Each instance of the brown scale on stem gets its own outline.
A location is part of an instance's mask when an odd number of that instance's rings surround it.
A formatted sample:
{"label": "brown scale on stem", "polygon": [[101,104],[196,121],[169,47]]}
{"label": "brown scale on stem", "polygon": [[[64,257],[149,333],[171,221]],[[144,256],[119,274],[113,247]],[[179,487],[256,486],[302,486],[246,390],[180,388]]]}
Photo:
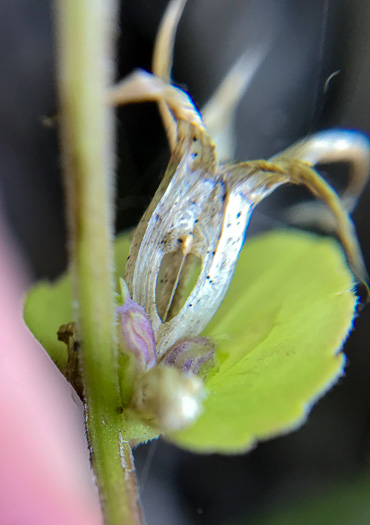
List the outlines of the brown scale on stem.
{"label": "brown scale on stem", "polygon": [[76,327],[74,321],[60,326],[57,332],[58,339],[66,344],[68,355],[66,368],[64,371],[64,375],[73,387],[82,401],[83,399],[83,385],[80,368],[79,357],[79,344],[76,332]]}

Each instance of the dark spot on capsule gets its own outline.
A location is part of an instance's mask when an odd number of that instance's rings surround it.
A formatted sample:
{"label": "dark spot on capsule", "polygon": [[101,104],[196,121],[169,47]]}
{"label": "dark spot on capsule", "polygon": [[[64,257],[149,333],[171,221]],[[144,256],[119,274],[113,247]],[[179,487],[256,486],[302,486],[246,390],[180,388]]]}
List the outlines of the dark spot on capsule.
{"label": "dark spot on capsule", "polygon": [[190,305],[189,303],[189,307],[192,307],[193,306],[192,302]]}
{"label": "dark spot on capsule", "polygon": [[197,142],[197,137],[195,136],[193,136],[193,142]]}
{"label": "dark spot on capsule", "polygon": [[205,278],[210,279],[210,275],[206,275],[208,276]]}
{"label": "dark spot on capsule", "polygon": [[127,260],[128,261],[130,259],[130,255],[128,255]]}
{"label": "dark spot on capsule", "polygon": [[118,414],[122,414],[124,410],[122,406],[118,406],[120,407],[117,407],[117,412]]}
{"label": "dark spot on capsule", "polygon": [[212,255],[215,255],[215,251],[212,251]]}
{"label": "dark spot on capsule", "polygon": [[240,218],[241,215],[241,211],[239,211],[236,217],[239,218]]}
{"label": "dark spot on capsule", "polygon": [[181,238],[179,238],[177,239],[178,243],[183,243],[183,239]]}
{"label": "dark spot on capsule", "polygon": [[192,206],[193,205],[196,205],[197,204],[196,201],[191,201]]}
{"label": "dark spot on capsule", "polygon": [[195,223],[198,223],[199,221],[198,217],[195,221]]}

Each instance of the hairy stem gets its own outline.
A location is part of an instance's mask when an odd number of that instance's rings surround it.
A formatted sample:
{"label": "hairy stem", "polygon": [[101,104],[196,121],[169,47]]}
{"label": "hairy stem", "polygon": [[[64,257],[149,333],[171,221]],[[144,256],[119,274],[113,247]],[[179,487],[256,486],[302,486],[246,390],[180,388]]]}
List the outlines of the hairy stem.
{"label": "hairy stem", "polygon": [[141,524],[141,515],[138,503],[135,472],[129,444],[122,439],[125,423],[120,406],[120,397],[117,370],[117,350],[115,340],[115,318],[113,280],[113,234],[114,146],[114,120],[112,111],[105,103],[108,86],[113,82],[112,50],[114,23],[117,8],[116,0],[57,0],[57,25],[59,56],[58,69],[62,123],[62,151],[64,160],[70,259],[75,307],[77,334],[81,344],[80,358],[85,406],[85,419],[92,464],[98,485],[106,525]]}

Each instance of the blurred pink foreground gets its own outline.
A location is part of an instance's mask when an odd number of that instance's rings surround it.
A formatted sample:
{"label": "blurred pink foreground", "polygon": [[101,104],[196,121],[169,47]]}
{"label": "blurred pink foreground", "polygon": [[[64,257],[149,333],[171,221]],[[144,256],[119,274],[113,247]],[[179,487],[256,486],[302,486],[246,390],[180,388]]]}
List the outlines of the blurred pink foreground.
{"label": "blurred pink foreground", "polygon": [[81,404],[77,404],[71,388],[58,371],[44,351],[28,331],[22,319],[22,300],[29,284],[20,255],[4,224],[4,218],[0,216],[0,271],[1,283],[0,306],[0,499],[0,525],[102,525],[102,520],[96,490],[93,483],[84,434]]}

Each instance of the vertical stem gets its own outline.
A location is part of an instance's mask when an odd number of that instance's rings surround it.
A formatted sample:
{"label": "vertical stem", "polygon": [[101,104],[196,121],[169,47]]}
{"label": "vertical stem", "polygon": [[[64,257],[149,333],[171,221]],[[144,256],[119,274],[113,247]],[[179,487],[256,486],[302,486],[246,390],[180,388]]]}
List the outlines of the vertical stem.
{"label": "vertical stem", "polygon": [[111,110],[105,102],[108,87],[112,82],[112,48],[115,16],[117,8],[116,0],[57,0],[57,26],[59,55],[58,70],[62,123],[62,149],[65,172],[70,259],[78,334],[81,344],[80,356],[85,403],[85,419],[92,463],[100,494],[105,523],[110,525],[137,524],[141,523],[137,494],[135,473],[129,444],[121,438],[125,422],[122,414],[117,373],[117,350],[115,342],[115,319],[113,285],[113,220],[114,118]]}

